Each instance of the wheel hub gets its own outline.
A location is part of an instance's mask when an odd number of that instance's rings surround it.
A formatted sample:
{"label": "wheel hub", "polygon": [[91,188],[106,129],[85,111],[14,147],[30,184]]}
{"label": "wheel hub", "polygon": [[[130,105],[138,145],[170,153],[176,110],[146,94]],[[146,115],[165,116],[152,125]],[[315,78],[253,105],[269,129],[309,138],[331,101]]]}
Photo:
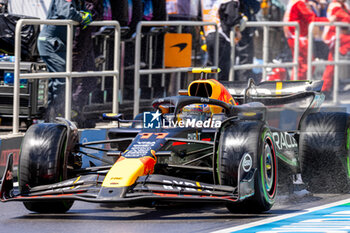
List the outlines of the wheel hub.
{"label": "wheel hub", "polygon": [[264,174],[265,186],[267,191],[270,192],[273,187],[274,177],[274,168],[273,157],[269,146],[267,145],[265,145],[264,151]]}

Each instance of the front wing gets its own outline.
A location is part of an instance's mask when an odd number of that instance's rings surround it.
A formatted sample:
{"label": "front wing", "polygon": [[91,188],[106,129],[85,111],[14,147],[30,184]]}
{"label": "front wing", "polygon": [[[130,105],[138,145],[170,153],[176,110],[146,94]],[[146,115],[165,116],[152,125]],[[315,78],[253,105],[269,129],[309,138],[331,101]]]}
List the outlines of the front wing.
{"label": "front wing", "polygon": [[[196,201],[213,202],[238,201],[237,194],[235,194],[235,188],[225,186],[197,183],[197,186],[193,186],[193,181],[176,178],[168,176],[158,175],[141,176],[133,186],[127,187],[115,188],[101,187],[104,175],[87,175],[50,185],[45,185],[34,187],[26,194],[17,194],[13,191],[11,195],[4,195],[0,198],[2,202],[13,201],[40,201],[63,200],[76,200],[99,203],[127,203],[147,201],[151,200]],[[11,193],[6,190],[3,193]]]}
{"label": "front wing", "polygon": [[[4,175],[0,188],[0,196],[2,202],[15,201],[46,201],[69,200],[77,200],[96,203],[134,204],[160,202],[184,202],[188,201],[193,202],[237,202],[255,194],[253,189],[251,179],[241,183],[240,188],[221,185],[215,185],[164,175],[154,175],[140,176],[132,186],[126,187],[103,187],[102,183],[105,176],[105,171],[100,174],[89,174],[80,176],[53,184],[37,186],[29,189],[27,193],[20,193],[13,188],[13,181],[12,177]],[[5,174],[12,172],[12,156],[9,156]],[[242,187],[244,190],[245,196],[240,195]],[[255,177],[253,172],[252,177]]]}

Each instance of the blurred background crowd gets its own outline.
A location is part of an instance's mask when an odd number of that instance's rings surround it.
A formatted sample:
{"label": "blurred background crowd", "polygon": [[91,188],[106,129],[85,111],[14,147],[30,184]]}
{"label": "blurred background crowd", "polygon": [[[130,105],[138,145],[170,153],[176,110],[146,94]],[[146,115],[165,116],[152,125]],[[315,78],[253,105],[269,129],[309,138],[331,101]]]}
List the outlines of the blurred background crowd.
{"label": "blurred background crowd", "polygon": [[[270,69],[266,80],[306,80],[307,43],[314,43],[314,59],[333,60],[335,29],[331,27],[319,27],[314,33],[314,42],[307,41],[308,25],[313,21],[330,22],[350,22],[350,12],[345,0],[117,0],[0,0],[0,12],[12,15],[19,15],[44,19],[72,19],[82,24],[75,31],[73,62],[73,71],[80,71],[106,69],[111,69],[113,62],[113,35],[108,28],[85,27],[92,21],[109,20],[117,20],[122,28],[122,65],[122,100],[132,99],[134,86],[133,75],[136,25],[141,21],[171,21],[175,20],[217,22],[219,26],[219,67],[223,70],[219,75],[219,80],[228,80],[231,54],[229,34],[232,27],[236,29],[235,48],[235,64],[247,64],[262,63],[262,27],[244,27],[244,22],[261,21],[300,22],[300,37],[296,39],[294,27],[270,27],[269,32],[269,62],[281,62],[292,61],[294,50],[294,40],[299,39],[298,74],[292,74],[291,69],[279,68]],[[105,101],[112,96],[106,91],[111,85],[111,79],[106,79],[102,86],[100,78],[78,78],[73,82],[73,105],[79,122],[84,122],[83,107],[89,103]],[[41,59],[48,65],[48,70],[53,72],[64,71],[65,67],[64,56],[65,34],[59,31],[60,36],[52,35],[59,32],[44,26],[37,35],[39,54],[36,58]],[[183,32],[191,33],[194,39],[192,47],[194,51],[192,66],[207,66],[213,64],[213,47],[215,38],[211,27],[195,28],[182,28]],[[165,32],[176,32],[172,27],[159,30],[145,29],[143,43],[148,49],[143,50],[141,56],[141,66],[152,68],[162,67],[163,61],[163,37]],[[171,79],[167,79],[166,88],[161,88],[159,79],[153,77],[151,81],[144,79],[141,84],[145,87],[153,90],[142,92],[141,98],[149,98],[162,96],[165,92],[175,95]],[[334,67],[330,65],[316,70],[317,78],[325,81],[324,90],[327,94],[331,92]],[[246,81],[251,77],[258,83],[262,78],[262,69],[255,68],[246,70],[236,70],[234,76],[236,81]],[[341,35],[341,55],[346,57],[350,46],[350,37],[347,28],[342,28]],[[62,95],[60,86],[64,84],[64,80],[52,79],[49,87],[52,94],[52,102],[58,96]],[[58,115],[63,113],[63,107],[56,107],[63,104],[59,96],[54,108],[50,110],[48,115]],[[152,61],[149,61],[149,41],[152,36]],[[0,50],[4,54],[11,53],[10,49],[2,44]],[[1,20],[0,22],[0,40],[6,32],[1,31]],[[49,47],[51,37],[57,40]],[[188,80],[182,80],[183,87]],[[29,60],[35,58],[35,56],[29,56]],[[70,12],[64,14],[65,9]],[[73,14],[73,10],[78,13]]]}

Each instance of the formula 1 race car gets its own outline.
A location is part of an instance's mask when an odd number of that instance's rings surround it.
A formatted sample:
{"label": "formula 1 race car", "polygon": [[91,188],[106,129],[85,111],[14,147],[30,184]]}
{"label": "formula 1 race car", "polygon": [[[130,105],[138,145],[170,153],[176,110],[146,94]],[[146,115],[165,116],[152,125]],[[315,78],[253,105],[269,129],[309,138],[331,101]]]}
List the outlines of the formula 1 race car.
{"label": "formula 1 race car", "polygon": [[[127,126],[108,129],[108,140],[82,143],[78,143],[78,131],[73,122],[59,118],[57,123],[44,123],[31,126],[26,133],[21,148],[18,169],[18,192],[13,187],[13,157],[9,156],[0,191],[1,202],[22,201],[28,210],[38,212],[67,212],[75,200],[98,203],[111,203],[130,206],[135,205],[155,206],[161,204],[180,202],[211,202],[224,203],[231,212],[262,212],[270,210],[275,201],[278,187],[278,176],[286,178],[285,174],[300,173],[309,190],[315,192],[345,192],[349,190],[349,166],[350,128],[349,114],[342,112],[319,112],[320,106],[324,99],[324,95],[320,93],[323,81],[303,81],[263,82],[257,85],[251,80],[246,84],[219,81],[202,78],[191,83],[186,91],[181,91],[179,96],[158,99],[153,102],[154,111],[140,114],[133,120],[123,120],[120,114],[105,114],[105,118]],[[82,156],[95,157],[87,151],[102,150],[106,155],[100,159],[105,163],[100,166],[82,167]],[[193,72],[213,72],[212,69],[193,69]],[[102,144],[110,146],[104,148],[97,146]]]}

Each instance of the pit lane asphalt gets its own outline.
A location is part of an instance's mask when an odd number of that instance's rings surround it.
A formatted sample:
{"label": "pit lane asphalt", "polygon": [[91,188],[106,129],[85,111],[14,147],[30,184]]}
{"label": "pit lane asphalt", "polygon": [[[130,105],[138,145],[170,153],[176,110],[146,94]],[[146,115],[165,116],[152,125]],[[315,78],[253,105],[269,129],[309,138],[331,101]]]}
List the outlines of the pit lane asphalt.
{"label": "pit lane asphalt", "polygon": [[196,204],[190,204],[169,208],[164,206],[160,209],[141,207],[106,207],[95,204],[80,202],[75,202],[71,210],[65,214],[40,214],[32,213],[26,210],[21,202],[0,203],[0,233],[18,232],[27,233],[54,233],[65,232],[69,233],[110,232],[126,233],[147,232],[163,232],[167,233],[188,232],[209,232],[264,219],[265,218],[272,217],[326,204],[345,199],[350,198],[350,194],[307,194],[300,192],[289,195],[279,195],[276,203],[272,209],[268,212],[260,215],[250,214],[230,214],[224,206]]}

